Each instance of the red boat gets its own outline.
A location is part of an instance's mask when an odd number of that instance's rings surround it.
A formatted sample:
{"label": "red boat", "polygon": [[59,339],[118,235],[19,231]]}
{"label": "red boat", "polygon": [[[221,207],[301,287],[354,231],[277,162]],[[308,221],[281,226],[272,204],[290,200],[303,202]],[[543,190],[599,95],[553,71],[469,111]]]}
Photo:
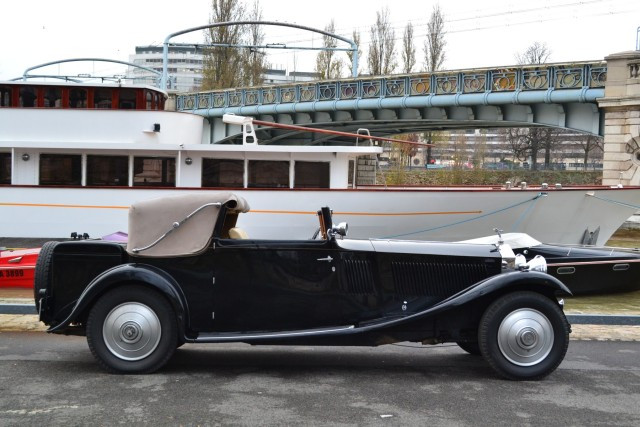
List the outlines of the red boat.
{"label": "red boat", "polygon": [[0,250],[0,288],[33,288],[35,265],[41,248],[34,248],[32,249],[8,250]]}

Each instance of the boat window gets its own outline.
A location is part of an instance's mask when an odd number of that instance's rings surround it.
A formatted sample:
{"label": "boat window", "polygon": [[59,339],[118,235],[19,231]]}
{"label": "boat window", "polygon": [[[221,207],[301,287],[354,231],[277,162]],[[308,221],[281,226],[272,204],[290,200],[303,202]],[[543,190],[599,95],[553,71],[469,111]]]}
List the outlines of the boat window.
{"label": "boat window", "polygon": [[349,160],[348,169],[348,186],[350,187],[354,187],[354,182],[353,182],[355,166],[355,161],[353,160]]}
{"label": "boat window", "polygon": [[69,108],[87,108],[87,90],[79,88],[74,88],[69,90]]}
{"label": "boat window", "polygon": [[249,160],[248,179],[248,188],[289,188],[289,161],[267,161]]}
{"label": "boat window", "polygon": [[12,88],[10,87],[4,87],[0,86],[0,107],[9,107],[12,105],[11,100]]}
{"label": "boat window", "polygon": [[112,106],[112,90],[110,89],[100,88],[102,89],[95,89],[94,96],[94,108],[99,109],[110,109]]}
{"label": "boat window", "polygon": [[128,156],[115,156],[93,155],[87,155],[86,185],[91,186],[128,186],[128,178],[129,160]]}
{"label": "boat window", "polygon": [[149,90],[145,91],[146,110],[152,110],[153,108],[153,95]]}
{"label": "boat window", "polygon": [[61,88],[46,88],[44,98],[44,107],[57,108],[61,107]]}
{"label": "boat window", "polygon": [[57,154],[40,154],[39,171],[40,178],[39,181],[40,185],[81,185],[81,155]]}
{"label": "boat window", "polygon": [[202,169],[202,187],[219,187],[242,188],[244,184],[244,160],[218,159],[204,158]]}
{"label": "boat window", "polygon": [[133,89],[121,89],[119,93],[119,97],[118,108],[121,109],[136,109],[136,91]]}
{"label": "boat window", "polygon": [[0,153],[0,184],[11,184],[11,153]]}
{"label": "boat window", "polygon": [[147,157],[134,157],[134,171],[133,186],[146,186],[169,187],[175,186],[175,158]]}
{"label": "boat window", "polygon": [[330,180],[330,162],[319,162],[297,161],[295,163],[294,188],[329,188]]}
{"label": "boat window", "polygon": [[19,90],[19,107],[36,107],[37,93],[35,87],[26,86],[22,86]]}

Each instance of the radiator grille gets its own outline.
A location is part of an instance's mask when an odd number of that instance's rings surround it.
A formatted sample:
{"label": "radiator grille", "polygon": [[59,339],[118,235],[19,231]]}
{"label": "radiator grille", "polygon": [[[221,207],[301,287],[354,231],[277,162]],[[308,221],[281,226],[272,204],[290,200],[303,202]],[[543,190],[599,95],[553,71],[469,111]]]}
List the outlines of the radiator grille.
{"label": "radiator grille", "polygon": [[373,294],[375,289],[372,271],[371,261],[367,260],[344,260],[344,269],[346,273],[346,280],[341,285],[342,291],[349,294]]}
{"label": "radiator grille", "polygon": [[421,296],[426,295],[431,296],[446,297],[458,292],[479,281],[489,276],[487,265],[483,262],[424,262],[396,261],[392,263],[392,268],[395,290],[398,295],[409,296]]}

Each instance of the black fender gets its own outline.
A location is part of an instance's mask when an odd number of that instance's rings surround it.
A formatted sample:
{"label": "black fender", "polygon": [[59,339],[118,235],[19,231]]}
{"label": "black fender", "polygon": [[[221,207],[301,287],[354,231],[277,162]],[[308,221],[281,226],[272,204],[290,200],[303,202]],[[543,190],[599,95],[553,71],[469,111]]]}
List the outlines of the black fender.
{"label": "black fender", "polygon": [[557,295],[572,296],[571,291],[558,279],[546,273],[535,271],[514,271],[507,273],[502,273],[483,280],[469,287],[433,306],[423,311],[411,314],[405,317],[362,325],[356,328],[342,332],[340,334],[348,334],[366,332],[405,324],[441,314],[467,304],[472,304],[477,301],[490,299],[492,295],[499,296],[509,292],[520,291],[531,291],[538,292],[551,298]]}
{"label": "black fender", "polygon": [[188,307],[185,296],[175,279],[164,271],[154,266],[144,264],[130,263],[120,265],[105,271],[92,280],[82,293],[76,302],[74,307],[68,317],[58,324],[49,328],[46,332],[61,332],[70,324],[77,321],[82,313],[92,306],[95,301],[103,294],[110,289],[120,285],[125,282],[134,282],[143,284],[156,289],[166,297],[175,311],[181,333],[185,331],[188,317]]}

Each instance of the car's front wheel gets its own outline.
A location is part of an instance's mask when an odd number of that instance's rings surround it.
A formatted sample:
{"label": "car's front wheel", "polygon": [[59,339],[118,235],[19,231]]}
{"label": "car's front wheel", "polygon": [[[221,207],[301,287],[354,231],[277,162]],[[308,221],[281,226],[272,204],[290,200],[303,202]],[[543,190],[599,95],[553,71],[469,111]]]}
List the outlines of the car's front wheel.
{"label": "car's front wheel", "polygon": [[544,378],[556,369],[562,361],[568,348],[570,327],[558,303],[536,292],[515,292],[503,296],[491,304],[485,312],[480,322],[478,335],[480,352],[494,370],[504,377],[514,380],[536,380]]}
{"label": "car's front wheel", "polygon": [[107,293],[99,299],[90,311],[87,322],[87,340],[92,353],[104,369],[113,373],[150,373],[160,368],[170,359],[178,344],[176,316],[169,302],[160,294],[141,285],[119,287]]}

